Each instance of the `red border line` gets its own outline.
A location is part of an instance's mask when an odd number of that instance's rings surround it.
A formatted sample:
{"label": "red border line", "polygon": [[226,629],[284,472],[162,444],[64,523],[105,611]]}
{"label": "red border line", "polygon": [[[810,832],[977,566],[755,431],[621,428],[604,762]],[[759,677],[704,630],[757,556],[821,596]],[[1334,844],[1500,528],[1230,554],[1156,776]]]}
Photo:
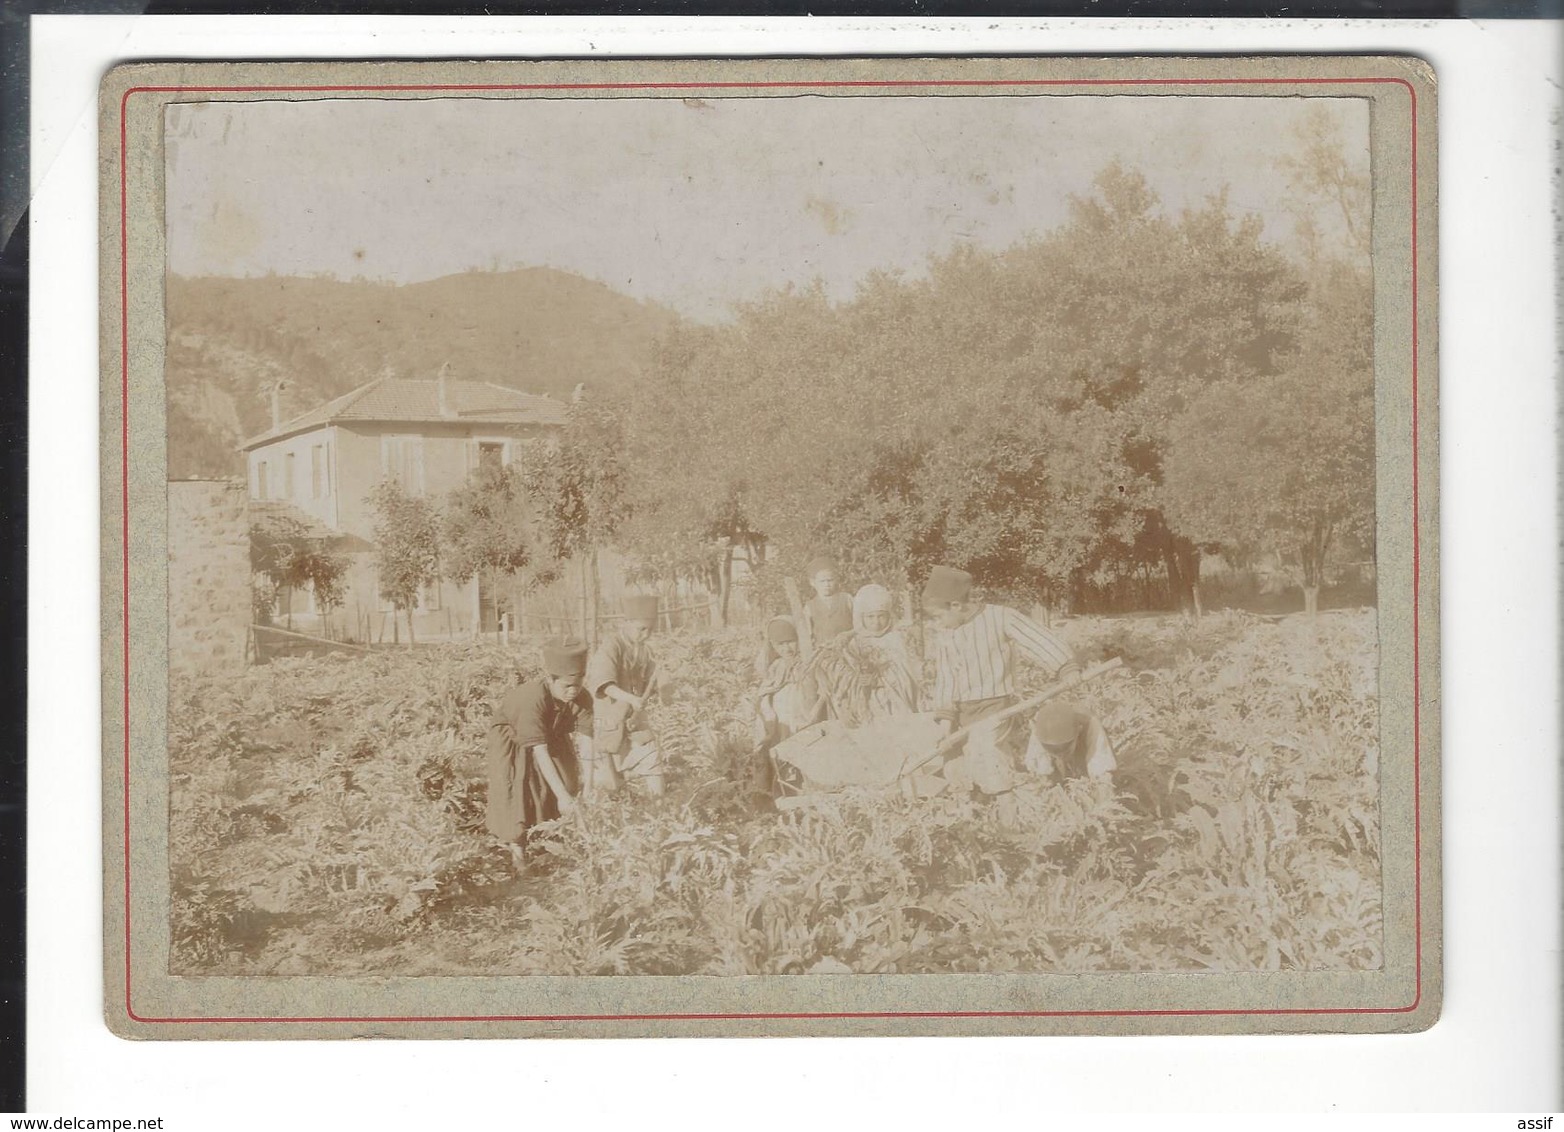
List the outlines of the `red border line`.
{"label": "red border line", "polygon": [[[1417,91],[1408,80],[1388,77],[1317,78],[1255,78],[945,80],[523,84],[422,84],[231,86],[138,86],[124,91],[120,108],[120,252],[122,400],[121,454],[123,683],[123,741],[125,1011],[132,1021],[148,1023],[379,1023],[564,1022],[970,1018],[1317,1016],[1401,1014],[1417,1010],[1422,995],[1421,806],[1420,743],[1421,700],[1419,627],[1420,601],[1418,422],[1418,172]],[[181,93],[489,91],[604,91],[621,90],[990,88],[1074,86],[1203,86],[1398,84],[1406,88],[1411,100],[1412,491],[1413,694],[1415,996],[1409,1005],[1398,1007],[1255,1009],[771,1012],[315,1017],[154,1017],[138,1015],[132,1007],[131,966],[130,585],[129,406],[127,117],[129,98],[135,93]]]}
{"label": "red border line", "polygon": [[1400,84],[1412,89],[1406,80],[1387,77],[1325,78],[1254,78],[1237,78],[941,80],[882,80],[733,82],[646,82],[535,84],[372,84],[239,86],[144,86],[131,88],[125,94],[151,92],[164,93],[252,93],[266,91],[292,92],[421,91],[605,91],[719,89],[832,89],[855,88],[896,89],[934,87],[983,88],[1067,86],[1130,86],[1301,85]]}
{"label": "red border line", "polygon": [[127,91],[121,102],[120,127],[120,279],[121,289],[122,411],[121,432],[122,454],[122,618],[124,638],[122,665],[122,704],[125,755],[123,771],[124,813],[124,868],[125,1000],[127,1015],[139,1021],[131,1007],[131,920],[130,747],[130,584],[129,483],[128,288],[127,104],[131,91]]}

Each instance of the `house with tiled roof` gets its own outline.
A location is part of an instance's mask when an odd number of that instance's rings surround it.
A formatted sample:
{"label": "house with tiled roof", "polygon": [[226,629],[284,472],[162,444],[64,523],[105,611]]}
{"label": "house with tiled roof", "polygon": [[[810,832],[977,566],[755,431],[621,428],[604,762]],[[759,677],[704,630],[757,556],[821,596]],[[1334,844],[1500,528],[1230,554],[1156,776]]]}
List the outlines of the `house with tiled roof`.
{"label": "house with tiled roof", "polygon": [[[485,463],[508,465],[518,458],[524,446],[554,434],[565,422],[567,406],[561,401],[486,382],[449,379],[443,375],[432,380],[380,378],[289,420],[274,419],[273,427],[239,445],[246,458],[249,497],[259,503],[279,501],[360,545],[373,543],[374,516],[365,500],[381,479],[396,478],[406,491],[439,501]],[[474,619],[486,623],[492,619],[492,596],[480,593],[476,582],[462,588],[443,580],[424,594],[417,616],[430,632],[441,633]],[[343,626],[350,636],[375,633],[390,609],[377,595],[370,552],[355,556]]]}

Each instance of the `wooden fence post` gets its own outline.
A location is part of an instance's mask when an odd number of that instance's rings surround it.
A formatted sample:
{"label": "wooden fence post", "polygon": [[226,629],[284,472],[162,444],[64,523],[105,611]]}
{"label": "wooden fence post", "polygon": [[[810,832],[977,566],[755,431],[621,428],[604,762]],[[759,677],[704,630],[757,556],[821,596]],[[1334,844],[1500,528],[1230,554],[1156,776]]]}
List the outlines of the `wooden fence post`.
{"label": "wooden fence post", "polygon": [[812,658],[813,645],[811,628],[804,614],[804,608],[796,580],[787,576],[783,581],[783,585],[797,632],[800,658],[806,663]]}

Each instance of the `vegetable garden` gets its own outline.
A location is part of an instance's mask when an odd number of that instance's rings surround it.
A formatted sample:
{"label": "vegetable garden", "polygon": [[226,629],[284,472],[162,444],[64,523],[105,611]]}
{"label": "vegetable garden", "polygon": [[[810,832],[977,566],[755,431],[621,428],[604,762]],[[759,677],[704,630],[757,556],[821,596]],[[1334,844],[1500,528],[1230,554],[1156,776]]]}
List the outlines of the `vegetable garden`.
{"label": "vegetable garden", "polygon": [[[533,674],[532,650],[450,645],[278,661],[237,676],[176,676],[170,691],[171,972],[179,974],[446,975],[1373,969],[1381,964],[1376,628],[1372,609],[1271,620],[1243,613],[1066,621],[1060,631],[1085,662],[1119,655],[1125,667],[1080,692],[1114,737],[1121,767],[1112,780],[1023,785],[1015,821],[1003,825],[983,802],[951,795],[919,800],[850,791],[797,810],[777,813],[755,783],[748,700],[753,637],[736,629],[656,637],[666,687],[655,720],[670,766],[669,797],[657,802],[621,794],[539,830],[522,861],[483,832],[483,745],[492,705],[513,681]],[[1041,673],[1021,668],[1022,688],[1041,685]]]}

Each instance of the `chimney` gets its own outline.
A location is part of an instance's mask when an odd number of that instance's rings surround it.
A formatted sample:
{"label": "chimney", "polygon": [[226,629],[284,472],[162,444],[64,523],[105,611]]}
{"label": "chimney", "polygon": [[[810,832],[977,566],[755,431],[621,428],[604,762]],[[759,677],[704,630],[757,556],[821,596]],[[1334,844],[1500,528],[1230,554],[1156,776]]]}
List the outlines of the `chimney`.
{"label": "chimney", "polygon": [[271,416],[271,426],[274,431],[280,428],[282,422],[280,398],[281,391],[287,385],[285,381],[279,379],[269,384]]}
{"label": "chimney", "polygon": [[447,378],[449,367],[449,361],[443,362],[437,377],[437,397],[438,413],[440,417],[445,418],[453,417],[456,415],[451,407],[448,392]]}

